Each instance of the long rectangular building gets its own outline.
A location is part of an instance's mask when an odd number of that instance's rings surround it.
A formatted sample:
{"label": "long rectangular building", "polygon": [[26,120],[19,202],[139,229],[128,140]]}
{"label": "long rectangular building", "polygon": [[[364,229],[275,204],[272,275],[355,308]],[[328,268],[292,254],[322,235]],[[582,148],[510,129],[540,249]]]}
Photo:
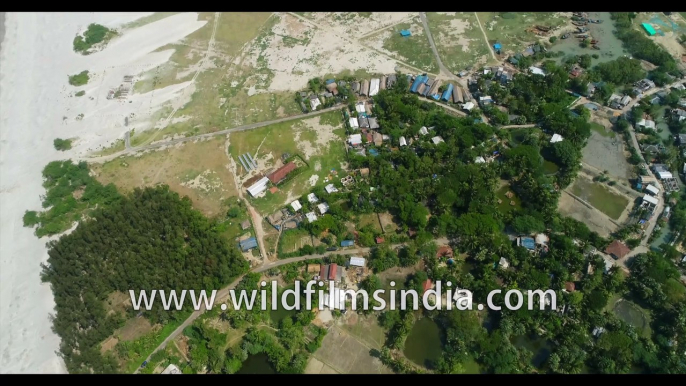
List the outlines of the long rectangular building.
{"label": "long rectangular building", "polygon": [[453,102],[456,103],[464,103],[462,92],[459,86],[456,85],[453,89],[452,94],[453,92]]}
{"label": "long rectangular building", "polygon": [[269,179],[266,177],[262,177],[262,178],[247,188],[248,192],[252,195],[251,196],[255,197],[266,190]]}
{"label": "long rectangular building", "polygon": [[369,92],[369,96],[373,96],[377,95],[380,89],[380,79],[376,78],[372,79],[371,78],[371,82]]}
{"label": "long rectangular building", "polygon": [[290,162],[268,175],[268,179],[274,184],[277,184],[283,180],[288,174],[297,169],[297,164]]}

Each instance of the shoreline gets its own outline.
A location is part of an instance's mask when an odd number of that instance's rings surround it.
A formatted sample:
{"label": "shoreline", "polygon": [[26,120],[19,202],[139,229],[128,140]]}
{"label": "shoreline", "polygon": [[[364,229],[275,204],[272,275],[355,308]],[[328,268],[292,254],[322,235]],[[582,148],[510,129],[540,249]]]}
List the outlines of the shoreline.
{"label": "shoreline", "polygon": [[[152,13],[2,13],[4,35],[0,52],[0,145],[0,241],[0,351],[0,373],[68,373],[64,361],[57,354],[61,340],[52,330],[50,315],[55,313],[55,301],[50,285],[40,281],[40,264],[46,262],[48,257],[46,243],[59,237],[37,239],[32,228],[24,228],[22,218],[26,210],[41,210],[40,196],[45,193],[40,175],[48,163],[56,160],[77,159],[87,153],[122,137],[128,129],[124,126],[125,118],[136,114],[135,128],[151,127],[149,111],[154,111],[181,97],[191,82],[173,85],[150,93],[130,95],[127,101],[105,99],[108,90],[119,85],[125,75],[138,76],[168,61],[174,50],[156,51],[161,47],[176,42],[205,25],[207,21],[198,21],[197,13],[182,13],[127,31],[98,52],[85,56],[73,52],[72,41],[85,25],[96,23],[115,28]],[[68,85],[68,75],[78,73],[86,69],[93,75],[87,85],[76,87]],[[73,138],[73,149],[63,152],[54,150],[53,143],[54,138]],[[86,97],[73,97],[75,91],[85,91]]]}

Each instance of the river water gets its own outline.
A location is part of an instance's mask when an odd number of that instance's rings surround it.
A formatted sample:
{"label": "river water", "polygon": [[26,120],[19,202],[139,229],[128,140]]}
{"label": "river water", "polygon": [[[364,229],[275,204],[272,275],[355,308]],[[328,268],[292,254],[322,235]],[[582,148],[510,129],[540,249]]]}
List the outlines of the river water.
{"label": "river water", "polygon": [[[574,36],[578,33],[570,33],[569,39],[561,39],[558,37],[557,43],[548,50],[554,52],[561,51],[565,53],[565,56],[560,57],[558,61],[562,61],[567,56],[589,54],[589,55],[596,54],[600,57],[592,61],[593,65],[613,60],[623,55],[627,54],[623,47],[622,41],[617,38],[614,34],[614,22],[611,20],[609,12],[589,12],[588,14],[590,19],[599,19],[604,21],[599,24],[595,24],[589,23],[586,27],[590,30],[585,33],[594,39],[600,40],[597,45],[601,50],[596,50],[590,47],[584,49],[580,45],[581,41]],[[574,25],[575,31],[577,27]]]}

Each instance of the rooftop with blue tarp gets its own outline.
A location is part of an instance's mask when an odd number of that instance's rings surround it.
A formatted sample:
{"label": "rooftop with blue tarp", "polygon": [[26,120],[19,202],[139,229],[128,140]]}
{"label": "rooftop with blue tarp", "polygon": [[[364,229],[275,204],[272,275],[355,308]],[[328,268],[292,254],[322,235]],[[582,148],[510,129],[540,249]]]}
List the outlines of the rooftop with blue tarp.
{"label": "rooftop with blue tarp", "polygon": [[326,80],[325,84],[328,85],[333,83],[336,81],[333,79],[329,79],[327,80]]}
{"label": "rooftop with blue tarp", "polygon": [[533,250],[535,249],[535,241],[533,238],[529,237],[521,237],[520,240],[520,245],[526,248],[526,249]]}
{"label": "rooftop with blue tarp", "polygon": [[497,43],[493,45],[494,49],[499,50],[502,48],[501,44],[499,43]]}
{"label": "rooftop with blue tarp", "polygon": [[378,152],[376,149],[370,148],[368,151],[371,156],[378,156],[379,153]]}
{"label": "rooftop with blue tarp", "polygon": [[452,84],[448,84],[442,95],[441,99],[445,100],[443,101],[447,101],[451,98],[453,90],[453,86]]}
{"label": "rooftop with blue tarp", "polygon": [[408,30],[401,30],[400,32],[401,36],[406,37],[407,37],[411,36],[411,32]]}
{"label": "rooftop with blue tarp", "polygon": [[417,92],[419,86],[423,83],[429,78],[427,77],[422,75],[418,75],[412,84],[411,88],[411,92]]}
{"label": "rooftop with blue tarp", "polygon": [[257,248],[257,241],[254,236],[250,238],[239,242],[239,247],[240,247],[242,251],[247,251],[253,248]]}
{"label": "rooftop with blue tarp", "polygon": [[345,240],[341,241],[340,245],[343,247],[353,246],[354,245],[354,241],[352,240]]}

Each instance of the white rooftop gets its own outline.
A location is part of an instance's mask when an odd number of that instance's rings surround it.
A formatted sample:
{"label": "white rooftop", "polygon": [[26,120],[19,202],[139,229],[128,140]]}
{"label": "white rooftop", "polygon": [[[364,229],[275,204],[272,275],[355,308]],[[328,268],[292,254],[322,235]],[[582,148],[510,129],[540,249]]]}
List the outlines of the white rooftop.
{"label": "white rooftop", "polygon": [[428,134],[428,129],[426,127],[422,127],[419,131],[420,134],[424,135]]}
{"label": "white rooftop", "polygon": [[303,207],[297,199],[290,204],[292,208],[296,211],[300,210]]}
{"label": "white rooftop", "polygon": [[407,142],[404,136],[401,136],[399,140],[400,147],[401,146],[406,146],[407,144]]}
{"label": "white rooftop", "polygon": [[316,99],[310,99],[311,109],[314,110],[321,104],[320,100],[318,98]]}
{"label": "white rooftop", "polygon": [[269,179],[266,177],[264,177],[251,186],[247,188],[248,192],[252,195],[251,196],[255,197],[266,190],[267,184],[269,183]]}
{"label": "white rooftop", "polygon": [[329,211],[329,205],[326,203],[322,203],[317,206],[320,213],[322,215]]}
{"label": "white rooftop", "polygon": [[311,223],[317,220],[317,217],[315,213],[313,212],[308,212],[306,215],[306,217],[310,223]]}
{"label": "white rooftop", "polygon": [[474,162],[477,163],[485,163],[486,161],[483,156],[480,156],[476,157],[476,158]]}
{"label": "white rooftop", "polygon": [[558,134],[554,134],[551,139],[550,142],[551,143],[561,142],[563,139],[563,137],[562,136]]}
{"label": "white rooftop", "polygon": [[664,179],[673,178],[673,176],[671,172],[659,172],[658,175],[660,179]]}
{"label": "white rooftop", "polygon": [[499,262],[499,266],[505,269],[509,268],[509,262],[503,257],[502,256]]}
{"label": "white rooftop", "polygon": [[356,112],[360,113],[364,113],[365,111],[365,109],[364,102],[360,102],[355,105]]}
{"label": "white rooftop", "polygon": [[472,102],[468,102],[464,104],[463,103],[462,107],[464,110],[468,110],[468,111],[472,110],[475,106],[476,105]]}
{"label": "white rooftop", "polygon": [[636,123],[638,124],[636,125],[641,126],[647,128],[653,129],[653,131],[656,127],[655,121],[642,119]]}
{"label": "white rooftop", "polygon": [[362,139],[361,134],[353,134],[349,136],[349,143],[352,145],[362,144]]}
{"label": "white rooftop", "polygon": [[330,194],[331,193],[338,192],[338,189],[333,185],[335,184],[328,184],[325,188],[326,192]]}
{"label": "white rooftop", "polygon": [[438,144],[445,141],[439,136],[436,136],[432,138],[432,142],[435,144]]}
{"label": "white rooftop", "polygon": [[659,189],[656,187],[652,185],[648,184],[647,186],[646,184],[646,191],[647,191],[652,194],[655,195],[659,194]]}
{"label": "white rooftop", "polygon": [[309,203],[314,203],[318,202],[318,199],[314,193],[309,193],[307,197]]}
{"label": "white rooftop", "polygon": [[644,194],[643,200],[648,202],[654,205],[656,205],[658,204],[658,200],[654,197],[651,196],[647,194],[645,196]]}
{"label": "white rooftop", "polygon": [[537,67],[533,66],[529,67],[529,69],[532,74],[541,75],[545,75],[545,72],[541,69]]}
{"label": "white rooftop", "polygon": [[353,128],[359,128],[358,118],[353,117],[349,119],[349,123],[352,129]]}
{"label": "white rooftop", "polygon": [[351,257],[350,260],[350,265],[353,266],[364,267],[365,265],[366,260],[364,258],[360,257]]}

